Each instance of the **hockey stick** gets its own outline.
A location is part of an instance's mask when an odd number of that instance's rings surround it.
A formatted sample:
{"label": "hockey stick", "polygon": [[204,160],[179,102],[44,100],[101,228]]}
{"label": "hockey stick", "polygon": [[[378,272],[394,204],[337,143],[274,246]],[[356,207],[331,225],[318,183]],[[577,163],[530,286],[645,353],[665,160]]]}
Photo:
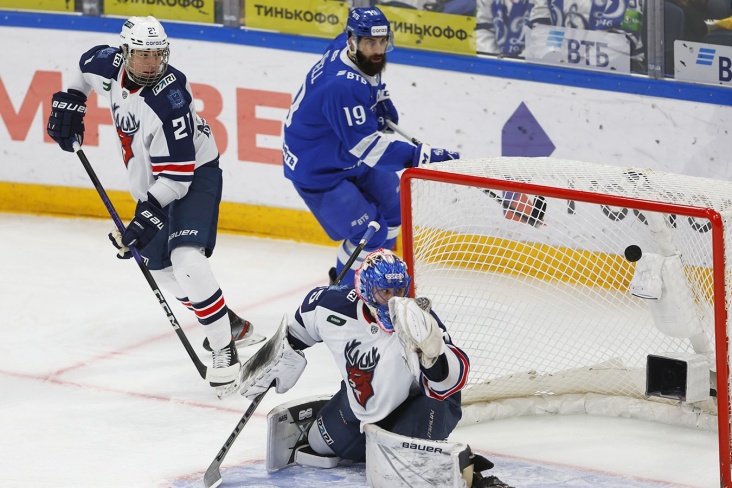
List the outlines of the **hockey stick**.
{"label": "hockey stick", "polygon": [[[133,245],[130,249],[133,256],[149,285],[157,298],[160,305],[202,378],[210,382],[220,382],[225,381],[229,378],[223,378],[218,375],[215,369],[206,367],[196,354],[163,295],[138,251]],[[124,233],[125,228],[111,201],[108,196],[78,141],[74,140],[73,147],[116,226],[120,233]]]}
{"label": "hockey stick", "polygon": [[[266,394],[275,384],[274,380],[266,390],[254,398],[252,402],[233,430],[204,474],[204,484],[206,488],[214,488],[220,485],[223,480],[220,471],[221,464],[239,434],[247,423]],[[277,334],[272,336],[242,368],[242,385],[245,379],[254,376],[257,369],[266,363],[268,357],[274,356],[277,347],[287,333],[287,322],[285,316]],[[343,277],[368,242],[381,226],[373,220],[368,226],[367,230],[356,248],[350,256],[346,265],[336,279],[333,286],[339,285]]]}
{"label": "hockey stick", "polygon": [[[537,227],[542,225],[546,210],[546,199],[542,196],[536,196],[532,205],[532,210],[531,215],[515,210],[512,206],[514,200],[505,198],[486,188],[479,188],[483,193],[489,196],[501,205],[504,210],[510,210],[522,222]],[[408,140],[415,145],[420,145],[421,141],[411,135],[389,119],[386,119],[386,125],[398,134]]]}
{"label": "hockey stick", "polygon": [[381,225],[375,221],[371,221],[368,225],[368,227],[364,235],[356,248],[350,256],[332,286],[338,286],[343,278],[344,277],[368,242],[379,229]]}

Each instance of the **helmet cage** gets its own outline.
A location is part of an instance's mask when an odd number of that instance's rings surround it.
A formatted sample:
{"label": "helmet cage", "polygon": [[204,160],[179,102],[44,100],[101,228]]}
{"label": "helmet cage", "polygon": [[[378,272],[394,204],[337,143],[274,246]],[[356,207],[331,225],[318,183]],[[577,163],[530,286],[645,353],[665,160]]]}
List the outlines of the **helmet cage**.
{"label": "helmet cage", "polygon": [[[131,81],[139,85],[149,87],[154,86],[163,76],[167,70],[170,51],[166,33],[162,25],[152,16],[146,17],[132,17],[126,21],[120,34],[121,40],[121,47],[127,74]],[[151,71],[150,67],[151,62],[155,63]],[[155,60],[150,60],[151,56]]]}
{"label": "helmet cage", "polygon": [[347,23],[346,28],[349,33],[349,37],[354,39],[355,50],[349,47],[349,51],[354,55],[362,38],[370,38],[387,37],[387,44],[385,52],[390,52],[394,47],[394,37],[389,22],[379,8],[372,7],[370,8],[355,8],[350,11]]}
{"label": "helmet cage", "polygon": [[[367,256],[355,274],[355,287],[357,295],[368,305],[381,328],[389,332],[394,331],[385,297],[380,295],[379,290],[389,289],[393,291],[393,296],[404,296],[408,293],[411,280],[405,263],[390,251],[382,248],[371,253]],[[377,299],[381,296],[381,302]]]}

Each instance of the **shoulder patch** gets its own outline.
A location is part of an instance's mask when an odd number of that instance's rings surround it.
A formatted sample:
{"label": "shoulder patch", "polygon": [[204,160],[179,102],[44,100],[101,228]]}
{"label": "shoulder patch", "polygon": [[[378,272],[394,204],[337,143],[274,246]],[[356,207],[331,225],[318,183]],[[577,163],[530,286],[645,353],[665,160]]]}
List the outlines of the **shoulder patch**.
{"label": "shoulder patch", "polygon": [[153,94],[156,96],[167,86],[173,83],[176,79],[175,74],[171,73],[164,77],[163,77],[153,89]]}

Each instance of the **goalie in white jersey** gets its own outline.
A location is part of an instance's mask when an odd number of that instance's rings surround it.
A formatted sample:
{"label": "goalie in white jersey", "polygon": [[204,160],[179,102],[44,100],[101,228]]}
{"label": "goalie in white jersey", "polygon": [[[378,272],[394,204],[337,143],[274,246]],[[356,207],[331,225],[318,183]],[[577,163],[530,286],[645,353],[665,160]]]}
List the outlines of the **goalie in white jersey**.
{"label": "goalie in white jersey", "polygon": [[170,50],[164,27],[153,17],[132,17],[123,24],[120,47],[96,46],[83,54],[67,89],[53,95],[53,109],[47,127],[48,134],[66,151],[73,151],[73,139],[83,142],[85,101],[92,90],[109,101],[132,196],[138,203],[134,217],[123,234],[116,230],[109,237],[118,250],[118,258],[131,258],[130,245],[139,250],[156,281],[195,313],[206,334],[204,348],[213,351],[213,367],[229,369],[231,380],[212,384],[220,394],[238,380],[239,364],[235,342],[252,336],[253,326],[228,309],[222,292],[207,261],[215,246],[222,179],[217,146],[207,122],[197,115],[190,86],[185,75],[168,64]]}
{"label": "goalie in white jersey", "polygon": [[[404,471],[394,473],[377,456],[367,459],[367,438],[370,431],[376,445],[382,437],[402,445],[407,444],[406,455],[411,456],[421,451],[449,450],[442,444],[423,449],[424,442],[446,440],[461,418],[461,389],[467,384],[469,360],[465,352],[453,344],[446,328],[425,298],[406,298],[411,281],[406,264],[389,250],[380,248],[367,256],[355,274],[355,286],[318,287],[309,292],[294,315],[284,320],[279,333],[262,350],[271,349],[267,354],[256,354],[245,367],[242,394],[252,400],[274,385],[278,394],[288,391],[299,378],[306,365],[302,350],[322,342],[330,351],[342,378],[340,390],[328,400],[309,404],[299,410],[316,414],[308,426],[304,423],[291,431],[300,435],[291,442],[287,432],[282,431],[287,412],[270,413],[270,444],[267,463],[270,471],[295,462],[326,467],[328,460],[360,462],[365,460],[371,486],[465,486],[461,477],[454,484],[445,477],[452,471],[438,462],[452,463],[449,456],[433,460],[435,469],[427,485],[422,485]],[[474,463],[480,472],[493,466],[486,460],[474,455],[462,448],[462,469],[478,458],[490,465]],[[478,475],[471,486],[507,486],[494,477],[484,478]],[[421,466],[414,475],[422,480],[427,468]],[[293,415],[295,422],[306,420],[313,415]]]}

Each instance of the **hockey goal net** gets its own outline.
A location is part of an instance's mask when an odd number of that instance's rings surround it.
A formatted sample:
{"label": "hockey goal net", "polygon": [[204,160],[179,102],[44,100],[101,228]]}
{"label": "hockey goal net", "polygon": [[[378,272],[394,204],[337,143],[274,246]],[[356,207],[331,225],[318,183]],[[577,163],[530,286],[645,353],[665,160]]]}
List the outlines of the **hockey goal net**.
{"label": "hockey goal net", "polygon": [[[464,348],[472,360],[469,383],[463,391],[464,418],[472,422],[500,417],[544,413],[591,413],[635,417],[718,431],[722,485],[730,487],[730,443],[726,297],[730,296],[732,261],[725,243],[732,242],[732,183],[641,169],[545,158],[492,158],[439,163],[406,171],[401,178],[404,256],[414,276],[414,296],[428,296],[457,344]],[[710,394],[693,402],[646,393],[648,355],[707,359]],[[676,290],[670,310],[677,325],[669,328],[648,303],[658,298],[640,298],[630,292],[636,268],[656,256],[677,262],[678,284],[667,278],[662,293]]]}

